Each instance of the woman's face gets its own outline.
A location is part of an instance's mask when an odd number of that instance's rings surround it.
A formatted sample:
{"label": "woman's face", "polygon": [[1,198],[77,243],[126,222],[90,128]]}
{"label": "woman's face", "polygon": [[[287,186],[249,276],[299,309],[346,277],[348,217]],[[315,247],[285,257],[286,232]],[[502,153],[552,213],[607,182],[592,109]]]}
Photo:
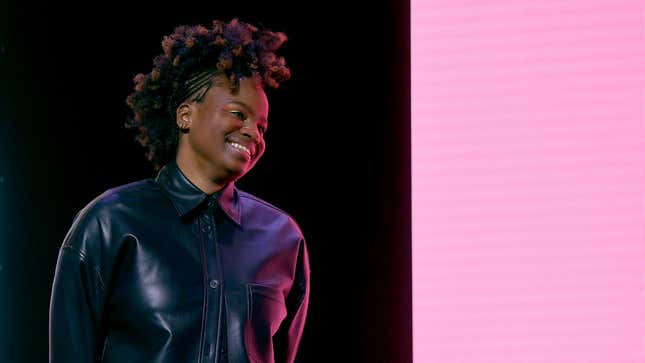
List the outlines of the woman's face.
{"label": "woman's face", "polygon": [[268,108],[268,101],[264,90],[256,84],[252,78],[242,78],[240,82],[239,93],[231,94],[228,81],[217,79],[209,90],[201,103],[182,104],[178,110],[179,122],[188,118],[190,125],[188,132],[182,135],[179,147],[181,152],[185,152],[199,168],[207,173],[210,178],[222,183],[232,181],[244,175],[254,166],[265,151],[265,141],[263,135],[267,128]]}

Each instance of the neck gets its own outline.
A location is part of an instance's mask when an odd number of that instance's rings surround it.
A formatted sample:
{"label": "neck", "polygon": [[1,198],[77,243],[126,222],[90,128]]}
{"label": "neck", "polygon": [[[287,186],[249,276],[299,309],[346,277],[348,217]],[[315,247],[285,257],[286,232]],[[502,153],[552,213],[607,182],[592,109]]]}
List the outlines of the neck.
{"label": "neck", "polygon": [[205,193],[210,195],[222,189],[227,183],[226,181],[217,181],[217,179],[209,177],[211,173],[209,171],[207,167],[194,158],[190,158],[179,150],[178,151],[176,161],[179,168],[186,177],[196,186]]}

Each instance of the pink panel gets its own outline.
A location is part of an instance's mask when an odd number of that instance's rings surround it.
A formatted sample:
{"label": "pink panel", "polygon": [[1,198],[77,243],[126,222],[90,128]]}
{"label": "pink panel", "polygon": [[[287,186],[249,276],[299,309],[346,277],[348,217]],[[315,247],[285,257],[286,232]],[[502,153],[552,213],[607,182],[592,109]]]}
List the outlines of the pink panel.
{"label": "pink panel", "polygon": [[414,362],[439,363],[533,363],[645,363],[645,1],[433,1],[411,0],[412,61],[413,289]]}

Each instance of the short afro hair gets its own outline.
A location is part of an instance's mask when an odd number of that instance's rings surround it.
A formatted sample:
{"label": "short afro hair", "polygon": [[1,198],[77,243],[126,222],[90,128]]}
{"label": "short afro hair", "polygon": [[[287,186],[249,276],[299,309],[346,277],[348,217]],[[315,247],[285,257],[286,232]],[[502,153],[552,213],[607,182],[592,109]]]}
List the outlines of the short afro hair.
{"label": "short afro hair", "polygon": [[127,120],[126,127],[138,130],[135,138],[146,150],[146,156],[157,171],[176,156],[180,131],[176,123],[176,108],[183,102],[188,100],[200,102],[216,76],[228,80],[232,93],[239,91],[239,80],[244,77],[252,77],[263,87],[277,88],[280,82],[290,79],[290,72],[283,57],[276,55],[276,51],[288,39],[284,33],[258,29],[254,26],[234,19],[228,22],[214,20],[210,28],[200,25],[191,26],[183,25],[178,26],[171,35],[164,37],[162,43],[163,53],[154,58],[154,66],[151,72],[146,74],[137,74],[134,78],[134,91],[127,98],[126,103],[133,111],[134,117]]}

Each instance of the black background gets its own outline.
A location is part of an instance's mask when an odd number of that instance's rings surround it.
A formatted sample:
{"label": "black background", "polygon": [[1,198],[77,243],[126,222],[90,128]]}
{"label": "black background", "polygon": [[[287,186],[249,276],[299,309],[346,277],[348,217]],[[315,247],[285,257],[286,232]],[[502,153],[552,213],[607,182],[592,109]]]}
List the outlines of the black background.
{"label": "black background", "polygon": [[32,2],[2,4],[0,23],[0,333],[0,362],[47,362],[48,307],[57,252],[76,212],[105,189],[155,175],[141,148],[122,124],[130,114],[124,100],[132,90],[134,74],[150,72],[153,57],[161,52],[161,38],[180,24],[209,24],[211,20],[235,18],[286,33],[289,38],[282,52],[292,71],[292,79],[269,93],[270,106],[267,151],[255,169],[237,183],[239,188],[252,193],[289,212],[298,222],[308,242],[312,273],[310,308],[300,353],[303,362],[411,362],[410,170],[409,47],[409,1],[379,0],[362,3],[336,0],[321,2],[217,2],[99,2],[39,4]]}

